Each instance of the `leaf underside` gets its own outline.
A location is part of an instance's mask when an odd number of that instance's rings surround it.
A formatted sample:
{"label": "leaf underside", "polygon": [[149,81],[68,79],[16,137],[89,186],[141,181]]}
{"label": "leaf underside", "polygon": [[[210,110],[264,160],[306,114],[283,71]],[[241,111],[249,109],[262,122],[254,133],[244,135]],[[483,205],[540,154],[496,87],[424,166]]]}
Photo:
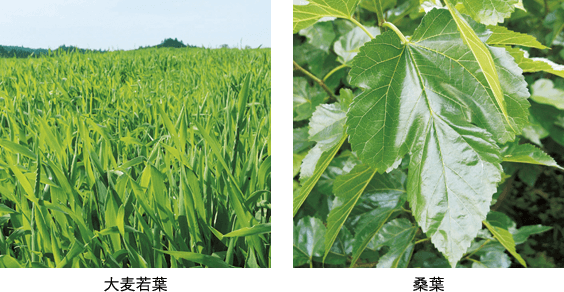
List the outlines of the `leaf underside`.
{"label": "leaf underside", "polygon": [[[353,62],[350,77],[351,84],[365,89],[353,102],[347,114],[347,132],[353,149],[363,162],[380,171],[394,169],[406,154],[410,154],[409,176],[407,186],[408,198],[416,220],[435,245],[454,267],[464,253],[477,233],[488,211],[492,196],[500,180],[501,166],[500,150],[496,144],[512,140],[527,123],[528,95],[527,85],[522,76],[522,71],[503,48],[489,47],[499,78],[507,108],[508,120],[503,114],[474,55],[462,40],[456,24],[448,10],[432,9],[424,18],[407,44],[402,44],[399,37],[392,32],[386,32],[363,46]],[[487,39],[489,33],[484,26],[469,20],[468,22],[482,39]]]}

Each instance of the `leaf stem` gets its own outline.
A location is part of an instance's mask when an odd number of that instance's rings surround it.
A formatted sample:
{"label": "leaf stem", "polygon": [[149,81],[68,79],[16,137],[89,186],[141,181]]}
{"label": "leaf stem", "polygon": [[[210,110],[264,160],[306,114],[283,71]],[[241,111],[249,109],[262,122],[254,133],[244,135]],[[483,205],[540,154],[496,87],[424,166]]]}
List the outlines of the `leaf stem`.
{"label": "leaf stem", "polygon": [[473,262],[480,263],[481,263],[481,262],[472,258],[466,257],[464,258]]}
{"label": "leaf stem", "polygon": [[411,211],[406,209],[402,206],[401,209],[406,212],[410,214],[411,214]]}
{"label": "leaf stem", "polygon": [[339,70],[343,68],[348,67],[348,65],[347,64],[343,64],[333,69],[323,78],[323,82],[327,82],[325,81],[334,73]]}
{"label": "leaf stem", "polygon": [[492,240],[488,239],[481,245],[481,246],[465,257],[465,258],[470,259],[470,257],[480,250],[481,249],[488,243]]}
{"label": "leaf stem", "polygon": [[376,12],[378,20],[378,26],[381,27],[386,20],[385,19],[383,13],[381,4],[379,0],[378,1],[374,3],[377,5],[376,10]]}
{"label": "leaf stem", "polygon": [[421,243],[429,240],[432,238],[427,237],[427,238],[419,240],[415,242],[415,245],[419,243]]}
{"label": "leaf stem", "polygon": [[358,26],[372,39],[374,39],[374,36],[365,28],[367,27],[365,27],[355,19],[351,17],[352,18],[349,18],[350,21],[354,23],[354,24]]}
{"label": "leaf stem", "polygon": [[406,38],[398,28],[392,23],[386,21],[386,22],[383,23],[383,26],[385,26],[391,29],[400,37],[402,44],[404,44],[408,43],[408,40]]}
{"label": "leaf stem", "polygon": [[294,70],[298,70],[305,74],[307,76],[314,80],[317,83],[323,88],[332,100],[336,100],[336,99],[332,91],[326,86],[324,82],[315,76],[311,73],[300,66],[293,60]]}

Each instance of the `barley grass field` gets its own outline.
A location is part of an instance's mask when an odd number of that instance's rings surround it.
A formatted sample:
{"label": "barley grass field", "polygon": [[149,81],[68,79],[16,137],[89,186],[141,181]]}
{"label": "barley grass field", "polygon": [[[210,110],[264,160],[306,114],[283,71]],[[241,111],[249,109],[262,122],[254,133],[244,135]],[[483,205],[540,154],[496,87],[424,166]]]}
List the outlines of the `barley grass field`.
{"label": "barley grass field", "polygon": [[270,267],[271,176],[270,142],[270,49],[257,49],[153,48],[103,53],[76,53],[55,52],[46,57],[22,59],[0,58],[0,267],[81,267],[94,268],[151,267]]}

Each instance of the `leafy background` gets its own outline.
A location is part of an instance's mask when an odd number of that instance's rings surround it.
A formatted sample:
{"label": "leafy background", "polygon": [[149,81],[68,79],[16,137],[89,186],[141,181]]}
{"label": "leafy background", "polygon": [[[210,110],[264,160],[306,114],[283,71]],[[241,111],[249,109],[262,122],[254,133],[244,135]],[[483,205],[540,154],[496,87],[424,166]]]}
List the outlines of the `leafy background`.
{"label": "leafy background", "polygon": [[[312,190],[299,210],[294,210],[294,267],[371,267],[380,266],[449,267],[448,262],[419,229],[414,227],[406,199],[405,186],[409,161],[402,161],[398,169],[387,175],[376,174],[353,206],[343,206],[348,193],[355,192],[354,184],[347,185],[347,179],[362,177],[365,173],[348,140],[342,138],[347,109],[355,96],[361,93],[360,88],[352,85],[349,76],[353,57],[358,54],[360,46],[370,40],[367,33],[355,25],[352,21],[360,21],[372,35],[382,34],[376,5],[382,5],[382,16],[402,31],[404,35],[412,35],[425,14],[423,7],[437,4],[437,1],[401,0],[370,1],[364,0],[348,15],[334,15],[340,18],[324,18],[309,27],[295,20],[300,17],[294,12],[294,144],[294,196],[305,188]],[[498,8],[498,18],[484,19],[460,8],[460,11],[491,25],[501,22],[494,30],[503,32],[503,28],[533,36],[540,42],[532,47],[506,47],[522,69],[531,94],[529,123],[513,147],[520,143],[534,144],[552,157],[561,166],[564,162],[564,78],[564,67],[550,66],[539,72],[532,72],[539,64],[526,64],[524,57],[545,59],[556,64],[564,64],[564,1],[523,0],[512,4],[525,9]],[[564,174],[557,168],[538,165],[521,164],[505,161],[503,165],[502,183],[498,187],[487,221],[493,224],[489,230],[504,229],[511,233],[516,245],[516,253],[520,254],[529,267],[564,267],[564,231],[562,224],[564,201]],[[458,264],[459,267],[521,267],[520,261],[504,248],[484,227]],[[336,219],[328,214],[335,208],[352,208],[350,215],[336,236],[330,250],[326,251],[327,235]],[[307,159],[317,159],[327,167],[314,185],[308,182],[315,169]],[[362,233],[376,225],[381,223],[380,230],[376,236]],[[355,238],[362,238],[367,247],[358,255],[359,243]],[[461,1],[470,6],[481,1]],[[394,250],[398,245],[406,248],[402,250]],[[502,149],[504,154],[513,149]],[[334,186],[344,189],[338,192]],[[322,87],[314,78],[321,80]]]}

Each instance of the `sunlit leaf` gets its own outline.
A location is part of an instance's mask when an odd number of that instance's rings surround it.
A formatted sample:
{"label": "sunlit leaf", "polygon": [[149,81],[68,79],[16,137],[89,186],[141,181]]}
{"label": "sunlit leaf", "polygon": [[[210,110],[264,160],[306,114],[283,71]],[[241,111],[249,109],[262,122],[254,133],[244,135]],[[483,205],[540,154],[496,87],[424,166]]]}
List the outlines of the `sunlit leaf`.
{"label": "sunlit leaf", "polygon": [[[327,151],[322,153],[317,161],[315,165],[315,170],[312,175],[302,182],[302,187],[294,193],[293,200],[293,215],[295,216],[299,209],[303,203],[307,198],[313,188],[317,183],[319,179],[344,142],[347,139],[345,135],[337,144]],[[303,169],[303,162],[302,167]]]}
{"label": "sunlit leaf", "polygon": [[547,72],[564,78],[564,66],[555,63],[545,58],[529,58],[528,52],[522,50],[517,48],[506,47],[506,49],[511,55],[515,60],[515,61],[523,71],[527,73],[532,72],[538,72],[542,71]]}
{"label": "sunlit leaf", "polygon": [[519,263],[526,267],[526,264],[523,258],[516,252],[514,239],[510,232],[505,229],[501,228],[502,227],[493,226],[486,221],[482,222],[494,236],[506,249],[508,251],[517,259]]}
{"label": "sunlit leaf", "polygon": [[557,88],[555,88],[553,82],[549,79],[539,79],[534,82],[531,87],[532,93],[531,99],[539,103],[551,105],[561,110],[564,110],[564,90]]}
{"label": "sunlit leaf", "polygon": [[[351,62],[358,52],[360,47],[365,43],[371,40],[369,36],[359,27],[356,27],[346,34],[342,36],[336,41],[334,45],[334,49],[335,53],[339,56],[337,60],[344,64]],[[377,27],[367,27],[366,29],[374,36],[380,34],[380,29]]]}
{"label": "sunlit leaf", "polygon": [[295,33],[302,29],[314,24],[323,17],[328,17],[350,18],[360,0],[309,0],[307,4],[303,5],[293,5],[293,32]]}
{"label": "sunlit leaf", "polygon": [[325,227],[320,219],[309,217],[304,217],[298,221],[293,230],[293,236],[294,248],[293,254],[294,266],[300,266],[306,263],[311,263],[314,256],[315,257],[322,257],[324,254],[324,245],[323,241],[325,234]]}
{"label": "sunlit leaf", "polygon": [[[483,31],[482,26],[476,26],[472,27],[469,23],[458,11],[458,10],[452,7],[447,0],[446,4],[460,32],[460,36],[464,42],[470,49],[476,60],[493,94],[497,106],[502,113],[505,119],[512,131],[519,133],[519,128],[515,129],[507,111],[510,106],[506,102],[500,83],[500,77],[496,68],[491,54],[478,36],[477,34]],[[467,1],[475,1],[484,2],[489,1],[493,4],[493,1],[487,0],[464,0]],[[501,2],[505,2],[505,0],[496,0]],[[475,5],[479,3],[471,3]]]}
{"label": "sunlit leaf", "polygon": [[510,17],[512,12],[515,10],[516,5],[521,5],[518,0],[445,0],[450,1],[454,4],[459,3],[464,4],[461,8],[461,12],[470,15],[475,20],[484,24],[491,25],[495,25],[504,21],[504,19]]}
{"label": "sunlit leaf", "polygon": [[366,165],[357,165],[352,169],[350,173],[337,177],[334,183],[334,191],[336,198],[333,203],[333,208],[328,216],[327,223],[327,232],[325,236],[325,257],[327,254],[334,242],[336,237],[345,221],[356,204],[358,200],[370,183],[376,172],[377,171]]}
{"label": "sunlit leaf", "polygon": [[561,166],[558,165],[554,159],[540,149],[530,144],[513,144],[503,149],[502,150],[503,161],[514,162],[531,164],[551,166],[560,169],[564,170]]}
{"label": "sunlit leaf", "polygon": [[[528,91],[520,70],[503,48],[490,48],[506,99],[510,126],[491,91],[481,68],[471,52],[460,37],[456,23],[447,10],[434,9],[423,18],[422,23],[406,45],[392,32],[386,32],[363,46],[353,62],[350,74],[352,84],[364,88],[364,92],[355,98],[347,114],[347,130],[352,148],[363,162],[380,171],[396,168],[405,154],[410,154],[408,185],[408,199],[418,223],[436,246],[454,266],[468,247],[480,228],[500,179],[500,153],[495,141],[505,141],[514,139],[517,130],[527,124]],[[488,36],[484,26],[473,24],[477,31]]]}
{"label": "sunlit leaf", "polygon": [[262,224],[258,224],[251,227],[245,227],[231,232],[224,235],[222,236],[225,237],[241,237],[260,234],[269,233],[271,232],[271,224],[269,223],[266,223]]}
{"label": "sunlit leaf", "polygon": [[527,47],[532,47],[540,49],[546,49],[547,47],[543,45],[532,36],[512,31],[502,26],[488,26],[487,28],[493,32],[486,42],[489,45],[517,45]]}

